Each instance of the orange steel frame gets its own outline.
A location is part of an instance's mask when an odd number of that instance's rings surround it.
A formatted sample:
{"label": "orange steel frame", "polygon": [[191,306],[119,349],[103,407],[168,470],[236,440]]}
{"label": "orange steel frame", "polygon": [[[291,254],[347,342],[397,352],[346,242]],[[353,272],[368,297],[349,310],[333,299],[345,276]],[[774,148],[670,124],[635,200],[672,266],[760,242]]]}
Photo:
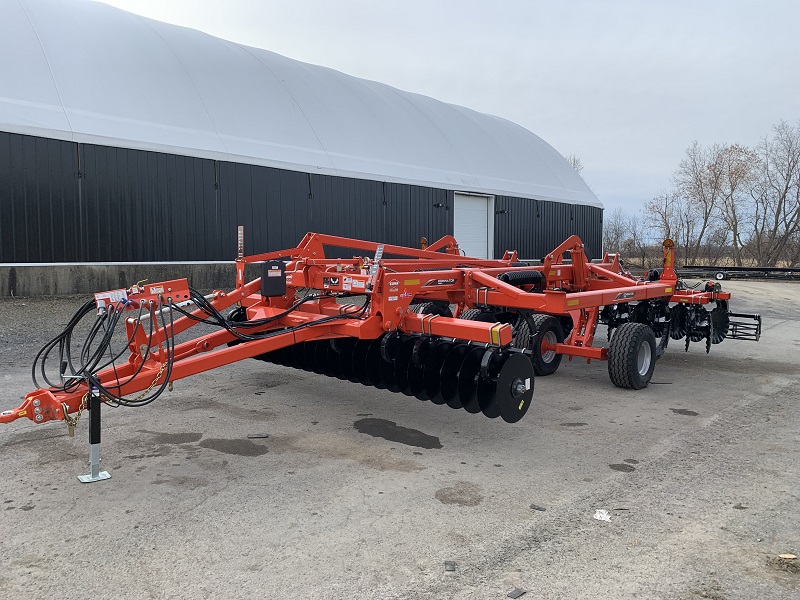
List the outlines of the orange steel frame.
{"label": "orange steel frame", "polygon": [[[236,259],[236,288],[229,292],[215,291],[210,302],[219,312],[238,304],[246,308],[248,321],[276,316],[290,307],[295,300],[294,288],[311,288],[340,294],[370,295],[370,308],[364,315],[313,324],[327,316],[360,312],[360,306],[337,303],[336,297],[323,297],[303,304],[299,309],[250,333],[303,325],[301,329],[227,346],[238,339],[225,329],[175,345],[170,382],[305,341],[343,337],[373,339],[391,331],[467,340],[500,347],[511,343],[512,329],[508,324],[464,320],[456,318],[466,308],[495,307],[522,312],[569,316],[574,325],[565,342],[551,345],[545,341],[541,350],[591,359],[607,359],[608,349],[592,346],[601,306],[651,299],[702,305],[731,298],[729,292],[677,290],[672,243],[665,241],[663,271],[658,281],[648,281],[625,272],[617,255],[606,254],[601,263],[588,262],[581,239],[573,235],[547,255],[541,266],[518,266],[517,252],[506,252],[501,260],[484,260],[461,256],[455,239],[448,235],[424,249],[409,248],[309,232],[296,248],[246,257]],[[184,316],[165,326],[158,325],[157,312],[171,303],[183,302],[189,297],[188,282],[184,279],[129,289],[126,309],[143,307],[155,326],[151,338],[132,316],[126,319],[130,354],[126,363],[98,373],[99,382],[121,395],[133,394],[163,383],[168,340],[197,323]],[[0,424],[26,417],[38,423],[62,419],[81,408],[89,389],[83,382],[70,393],[42,388],[29,393],[18,408],[0,413]],[[245,265],[280,259],[286,261],[287,295],[263,298],[260,278],[246,283],[244,276]],[[500,273],[540,270],[544,279],[543,291],[531,291],[532,285],[514,286],[496,278]],[[408,308],[414,302],[436,300],[458,306],[455,318],[412,312]],[[362,256],[349,259],[325,259],[325,245],[394,257],[377,260]],[[121,305],[110,305],[108,310],[122,310]],[[564,254],[570,254],[571,262],[564,262]]]}

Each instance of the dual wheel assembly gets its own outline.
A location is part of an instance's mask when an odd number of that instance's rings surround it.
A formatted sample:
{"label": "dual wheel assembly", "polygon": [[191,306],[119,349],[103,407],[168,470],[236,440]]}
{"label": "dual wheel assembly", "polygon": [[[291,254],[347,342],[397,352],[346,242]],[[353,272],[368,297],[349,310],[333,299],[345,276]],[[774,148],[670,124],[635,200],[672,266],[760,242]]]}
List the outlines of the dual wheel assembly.
{"label": "dual wheel assembly", "polygon": [[376,387],[437,404],[493,418],[499,417],[510,424],[519,421],[530,407],[534,390],[534,369],[530,358],[520,351],[501,349],[446,339],[406,335],[393,332],[374,339],[337,338],[303,342],[256,357],[262,360]]}

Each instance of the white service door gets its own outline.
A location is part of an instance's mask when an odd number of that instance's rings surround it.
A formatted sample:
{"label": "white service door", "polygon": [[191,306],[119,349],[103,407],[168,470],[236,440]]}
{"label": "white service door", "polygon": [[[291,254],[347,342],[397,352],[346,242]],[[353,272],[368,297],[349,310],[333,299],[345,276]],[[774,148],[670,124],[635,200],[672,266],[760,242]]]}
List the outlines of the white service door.
{"label": "white service door", "polygon": [[493,258],[494,201],[493,197],[456,194],[454,198],[454,236],[464,254],[476,258]]}

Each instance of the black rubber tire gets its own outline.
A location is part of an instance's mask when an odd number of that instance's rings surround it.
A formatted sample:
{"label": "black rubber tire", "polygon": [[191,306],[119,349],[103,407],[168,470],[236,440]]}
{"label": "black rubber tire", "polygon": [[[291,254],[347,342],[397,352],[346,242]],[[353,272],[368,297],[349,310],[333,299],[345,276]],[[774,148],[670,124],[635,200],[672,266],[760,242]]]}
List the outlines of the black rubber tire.
{"label": "black rubber tire", "polygon": [[615,386],[626,389],[641,389],[648,386],[653,373],[657,357],[655,336],[651,328],[644,324],[628,322],[621,325],[617,328],[609,344],[608,363],[608,370],[611,381]]}
{"label": "black rubber tire", "polygon": [[435,302],[425,302],[412,304],[409,307],[412,312],[419,314],[429,314],[443,316],[452,318],[452,312],[448,306]]}
{"label": "black rubber tire", "polygon": [[546,376],[555,373],[559,366],[563,355],[550,351],[542,355],[541,348],[542,341],[547,338],[550,343],[563,343],[565,338],[560,320],[554,316],[542,314],[533,314],[531,318],[534,326],[534,332],[531,338],[531,344],[530,348],[532,352],[531,359],[536,376]]}
{"label": "black rubber tire", "polygon": [[468,320],[484,322],[498,322],[493,313],[480,310],[480,309],[471,308],[463,311],[458,318]]}
{"label": "black rubber tire", "polygon": [[512,333],[512,341],[511,346],[517,348],[526,349],[531,346],[531,329],[529,321],[523,315],[519,315],[516,322],[513,326]]}

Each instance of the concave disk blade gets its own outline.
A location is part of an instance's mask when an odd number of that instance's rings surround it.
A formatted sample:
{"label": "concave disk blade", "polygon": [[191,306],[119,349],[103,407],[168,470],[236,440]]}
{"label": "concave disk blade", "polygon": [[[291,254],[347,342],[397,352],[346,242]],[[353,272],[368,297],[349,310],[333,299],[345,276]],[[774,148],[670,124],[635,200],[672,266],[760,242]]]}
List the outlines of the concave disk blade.
{"label": "concave disk blade", "polygon": [[291,351],[290,366],[297,369],[305,369],[305,354],[303,346],[303,343],[296,343],[291,347]]}
{"label": "concave disk blade", "polygon": [[382,353],[379,365],[381,378],[387,390],[396,393],[400,391],[395,380],[394,371],[394,359],[400,346],[401,338],[393,334],[386,334],[383,344],[385,344],[389,360],[385,360]]}
{"label": "concave disk blade", "polygon": [[405,338],[402,342],[398,350],[394,363],[394,373],[396,385],[403,394],[411,396],[412,394],[408,382],[408,374],[409,366],[412,360],[412,354],[416,340],[413,338]]}
{"label": "concave disk blade", "polygon": [[328,365],[326,371],[326,375],[339,378],[339,372],[340,364],[339,366],[340,355],[339,350],[341,346],[342,339],[331,339],[327,341],[327,361]]}
{"label": "concave disk blade", "polygon": [[472,348],[465,357],[460,369],[458,377],[458,393],[459,399],[464,409],[471,414],[475,414],[481,412],[481,408],[478,400],[478,381],[480,377],[480,373],[481,359],[487,350],[484,348]]}
{"label": "concave disk blade", "polygon": [[366,365],[366,361],[370,346],[374,340],[366,339],[361,339],[356,342],[352,356],[353,372],[355,381],[365,385],[369,385],[368,375]]}
{"label": "concave disk blade", "polygon": [[502,353],[494,352],[488,365],[488,379],[480,375],[478,379],[477,395],[478,403],[482,413],[489,418],[496,418],[500,416],[499,406],[496,400],[497,380],[497,374],[503,361]]}
{"label": "concave disk blade", "polygon": [[466,344],[456,344],[450,351],[445,358],[441,370],[441,395],[447,405],[455,409],[463,408],[458,394],[459,373],[461,365],[470,349]]}
{"label": "concave disk blade", "polygon": [[424,365],[423,369],[424,389],[429,398],[433,403],[441,405],[445,403],[445,399],[441,396],[441,373],[442,365],[447,355],[454,346],[452,342],[438,342],[429,352]]}
{"label": "concave disk blade", "polygon": [[272,356],[272,361],[276,364],[284,366],[289,366],[288,359],[290,355],[290,347],[282,347],[270,353]]}
{"label": "concave disk blade", "polygon": [[386,389],[386,385],[382,378],[380,364],[382,360],[380,352],[382,337],[372,340],[365,361],[367,376],[370,384],[379,389]]}
{"label": "concave disk blade", "polygon": [[314,372],[318,374],[326,374],[329,367],[327,360],[327,356],[330,346],[328,338],[323,340],[316,340],[314,347],[314,366],[315,364]]}
{"label": "concave disk blade", "polygon": [[534,374],[532,362],[525,356],[517,353],[510,353],[502,364],[497,380],[497,387],[495,395],[501,418],[508,423],[514,423],[520,420],[530,407],[534,391]]}
{"label": "concave disk blade", "polygon": [[420,339],[416,345],[416,358],[412,357],[408,372],[408,385],[412,395],[420,400],[428,400],[428,396],[425,391],[424,382],[424,365],[427,357],[433,345],[429,339]]}
{"label": "concave disk blade", "polygon": [[342,340],[339,350],[339,368],[337,373],[337,377],[343,380],[347,380],[351,379],[353,370],[352,359],[353,351],[356,341],[350,337],[346,339]]}
{"label": "concave disk blade", "polygon": [[310,371],[317,372],[316,349],[318,343],[315,339],[314,341],[308,341],[303,344],[304,358],[305,370]]}

